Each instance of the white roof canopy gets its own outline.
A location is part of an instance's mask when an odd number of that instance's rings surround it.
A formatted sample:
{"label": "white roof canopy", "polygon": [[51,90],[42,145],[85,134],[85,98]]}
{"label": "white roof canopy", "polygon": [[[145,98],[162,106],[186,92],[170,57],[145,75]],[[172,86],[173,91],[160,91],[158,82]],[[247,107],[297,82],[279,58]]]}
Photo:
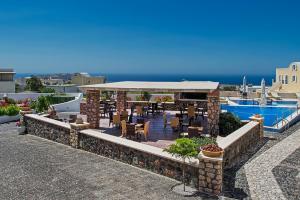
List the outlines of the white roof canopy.
{"label": "white roof canopy", "polygon": [[123,82],[117,82],[100,84],[88,85],[80,86],[81,89],[86,90],[91,89],[95,89],[111,91],[135,91],[168,92],[191,92],[208,93],[218,89],[220,83],[216,82],[206,81],[193,81],[171,82],[151,82],[129,81],[125,81]]}

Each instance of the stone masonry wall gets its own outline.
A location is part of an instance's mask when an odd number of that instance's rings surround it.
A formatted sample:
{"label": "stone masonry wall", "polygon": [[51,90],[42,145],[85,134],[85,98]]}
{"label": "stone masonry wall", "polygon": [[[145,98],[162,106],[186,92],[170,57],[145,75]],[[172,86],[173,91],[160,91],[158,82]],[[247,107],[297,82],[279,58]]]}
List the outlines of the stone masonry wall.
{"label": "stone masonry wall", "polygon": [[87,111],[86,113],[86,102],[81,102],[80,105],[80,114],[85,115],[86,115]]}
{"label": "stone masonry wall", "polygon": [[[140,151],[121,145],[87,135],[83,134],[80,134],[80,149],[81,149],[123,162],[137,167],[146,169],[159,174],[178,180],[182,180],[182,164],[183,163],[157,156],[153,154]],[[186,165],[186,179],[187,183],[194,187],[198,188],[198,175],[199,171],[196,166]]]}
{"label": "stone masonry wall", "polygon": [[70,128],[63,127],[58,125],[46,122],[32,118],[26,117],[26,115],[24,119],[25,121],[27,132],[29,134],[34,135],[50,140],[67,145],[70,145]]}
{"label": "stone masonry wall", "polygon": [[224,153],[223,157],[224,163],[223,162],[224,168],[230,168],[240,163],[244,153],[245,153],[250,149],[256,146],[260,140],[261,139],[260,134],[261,133],[260,128],[260,124],[256,122],[249,122],[249,123],[245,125],[222,140],[217,144],[224,149]]}
{"label": "stone masonry wall", "polygon": [[223,159],[221,158],[211,158],[204,156],[200,153],[199,158],[199,191],[202,192],[210,194],[219,195],[222,191],[223,172],[222,165]]}
{"label": "stone masonry wall", "polygon": [[118,112],[121,112],[127,109],[127,93],[124,91],[117,91],[116,108]]}
{"label": "stone masonry wall", "polygon": [[86,113],[87,117],[87,122],[90,123],[90,127],[95,129],[99,128],[100,120],[100,110],[99,112],[100,104],[100,91],[98,90],[88,90],[87,93]]}
{"label": "stone masonry wall", "polygon": [[207,125],[208,129],[208,133],[215,137],[219,134],[219,123],[220,107],[219,94],[219,90],[217,90],[213,92],[208,94],[207,99],[208,97],[207,106],[207,111],[208,115],[207,120],[208,121]]}

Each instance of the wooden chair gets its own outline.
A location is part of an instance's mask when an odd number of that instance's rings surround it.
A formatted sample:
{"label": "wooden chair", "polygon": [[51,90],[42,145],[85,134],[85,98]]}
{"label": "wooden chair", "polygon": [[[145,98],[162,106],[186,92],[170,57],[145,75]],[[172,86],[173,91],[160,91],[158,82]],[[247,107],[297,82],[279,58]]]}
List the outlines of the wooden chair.
{"label": "wooden chair", "polygon": [[150,125],[150,121],[149,121],[145,123],[144,129],[138,130],[136,132],[137,134],[142,135],[144,136],[145,140],[147,140],[149,133]]}
{"label": "wooden chair", "polygon": [[142,116],[143,116],[143,110],[142,106],[136,106],[136,109],[137,115]]}
{"label": "wooden chair", "polygon": [[171,129],[172,127],[173,131],[177,130],[178,131],[180,123],[179,122],[179,118],[177,117],[175,117],[171,119],[170,123]]}
{"label": "wooden chair", "polygon": [[113,116],[113,125],[118,126],[119,128],[121,120],[120,119],[120,115],[118,114],[114,115]]}
{"label": "wooden chair", "polygon": [[121,120],[129,121],[128,120],[128,112],[126,111],[122,111],[121,114],[120,118],[121,116]]}
{"label": "wooden chair", "polygon": [[188,109],[188,118],[191,119],[195,119],[195,107],[193,106],[189,106]]}
{"label": "wooden chair", "polygon": [[123,120],[121,122],[121,137],[125,137],[127,134],[127,129],[126,122],[127,121]]}
{"label": "wooden chair", "polygon": [[133,136],[133,138],[136,137],[136,133],[135,124],[128,124],[127,122],[126,127],[126,137],[132,138]]}

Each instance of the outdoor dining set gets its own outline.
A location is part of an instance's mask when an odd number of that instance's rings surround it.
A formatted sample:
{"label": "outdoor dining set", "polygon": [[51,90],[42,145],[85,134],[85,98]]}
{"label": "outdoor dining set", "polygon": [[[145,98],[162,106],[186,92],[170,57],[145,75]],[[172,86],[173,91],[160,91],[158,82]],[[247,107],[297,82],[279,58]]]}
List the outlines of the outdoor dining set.
{"label": "outdoor dining set", "polygon": [[[126,102],[130,104],[130,111],[125,110],[120,112],[116,112],[116,105],[114,101],[102,101],[100,105],[100,117],[109,117],[109,126],[113,126],[119,128],[120,130],[121,137],[125,137],[131,139],[141,140],[143,137],[146,141],[149,137],[150,132],[150,128],[149,113],[152,117],[156,116],[163,115],[163,128],[161,132],[169,126],[172,128],[173,132],[178,134],[178,137],[200,137],[203,133],[203,122],[205,110],[203,108],[199,108],[196,104],[181,105],[179,108],[179,111],[169,117],[167,112],[166,112],[163,104],[155,102]],[[200,117],[203,117],[201,122]]]}

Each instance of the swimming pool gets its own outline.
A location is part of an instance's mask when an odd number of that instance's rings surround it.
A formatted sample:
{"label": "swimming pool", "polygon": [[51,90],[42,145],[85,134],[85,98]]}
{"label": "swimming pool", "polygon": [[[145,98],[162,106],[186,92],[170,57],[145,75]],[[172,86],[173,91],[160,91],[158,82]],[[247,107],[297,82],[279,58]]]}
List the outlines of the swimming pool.
{"label": "swimming pool", "polygon": [[[274,106],[296,106],[298,102],[299,101],[287,100],[275,100],[277,101],[272,100],[274,101],[269,101],[268,100],[267,105]],[[259,101],[255,99],[229,99],[232,101],[240,105],[259,105]]]}
{"label": "swimming pool", "polygon": [[227,110],[225,111],[231,112],[237,116],[242,120],[249,120],[249,117],[253,116],[255,114],[259,114],[263,116],[264,118],[264,125],[267,126],[273,126],[283,119],[287,117],[297,110],[297,106],[268,106],[248,105],[230,105],[222,104],[221,107],[222,110]]}

